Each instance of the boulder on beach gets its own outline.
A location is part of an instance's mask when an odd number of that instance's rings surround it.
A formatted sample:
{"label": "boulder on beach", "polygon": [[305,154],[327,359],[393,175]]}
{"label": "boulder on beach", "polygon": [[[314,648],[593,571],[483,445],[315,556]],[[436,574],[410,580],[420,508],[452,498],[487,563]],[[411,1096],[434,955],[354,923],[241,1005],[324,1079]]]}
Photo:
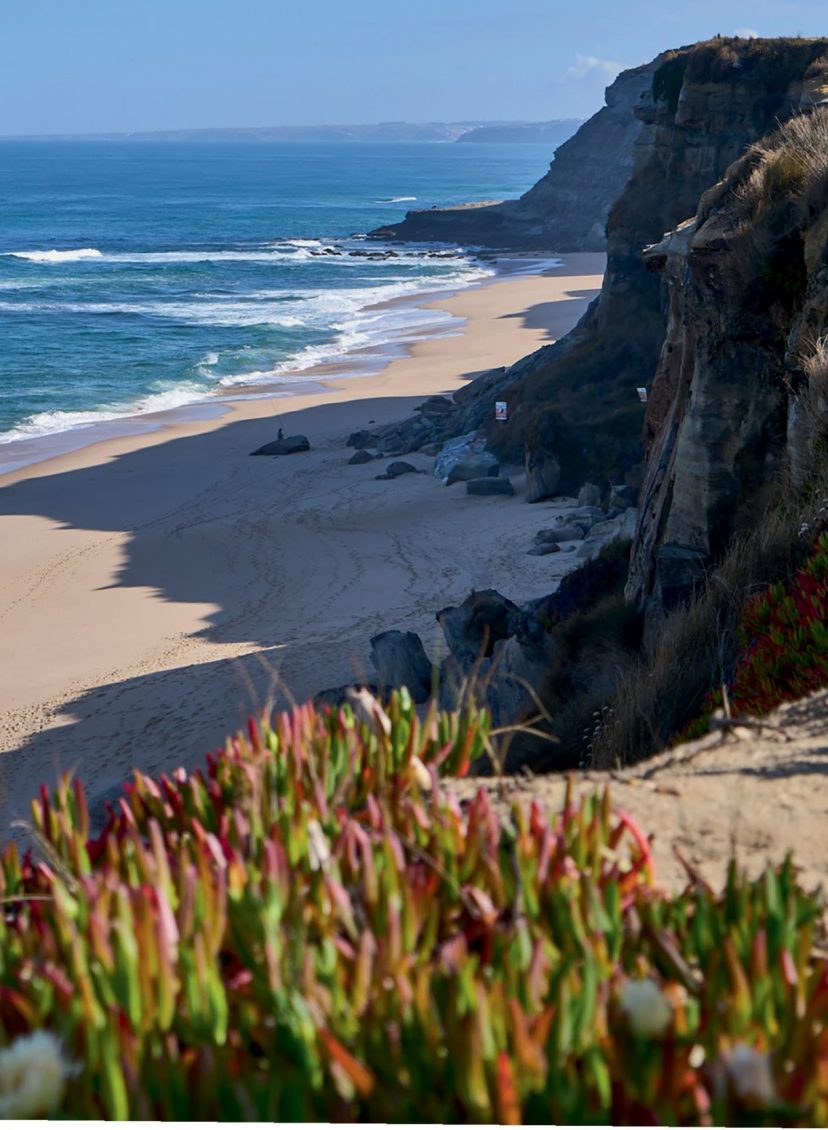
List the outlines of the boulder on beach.
{"label": "boulder on beach", "polygon": [[432,684],[432,668],[418,634],[408,631],[391,630],[379,634],[371,639],[371,661],[377,672],[379,685],[384,688],[407,688],[416,703],[426,702],[430,696]]}
{"label": "boulder on beach", "polygon": [[352,433],[349,438],[346,446],[363,449],[375,445],[376,441],[376,434],[364,429]]}
{"label": "boulder on beach", "polygon": [[388,465],[386,472],[388,478],[395,478],[403,475],[417,472],[417,468],[411,464],[405,461],[397,460]]}
{"label": "boulder on beach", "polygon": [[434,471],[434,476],[446,482],[452,468],[462,459],[470,455],[478,454],[484,451],[486,440],[478,437],[475,431],[456,436],[444,442],[435,458]]}
{"label": "boulder on beach", "polygon": [[513,496],[515,491],[510,479],[497,477],[488,477],[468,480],[466,484],[467,493],[471,495],[486,496],[496,495]]}
{"label": "boulder on beach", "polygon": [[598,506],[583,506],[565,515],[560,516],[555,520],[559,524],[569,524],[573,522],[588,529],[597,523],[605,520],[607,516],[605,512]]}
{"label": "boulder on beach", "polygon": [[364,449],[358,449],[348,461],[349,465],[355,465],[364,464],[372,461],[376,457]]}
{"label": "boulder on beach", "polygon": [[561,552],[561,548],[557,541],[552,541],[548,542],[543,542],[535,546],[527,551],[528,555],[539,556],[545,556]]}
{"label": "boulder on beach", "polygon": [[408,452],[410,445],[406,443],[405,439],[399,431],[393,431],[389,433],[384,433],[377,438],[376,444],[381,451],[387,455],[403,454]]}
{"label": "boulder on beach", "polygon": [[559,489],[561,481],[561,466],[555,451],[546,446],[540,445],[531,447],[527,446],[525,460],[527,490],[526,497],[527,502],[532,503],[540,501],[555,495]]}
{"label": "boulder on beach", "polygon": [[451,485],[456,482],[497,476],[499,472],[499,462],[495,456],[487,452],[481,452],[477,454],[469,454],[457,461],[448,473],[446,485]]}
{"label": "boulder on beach", "polygon": [[[578,526],[581,524],[561,521],[558,521],[556,525],[550,528],[544,528],[537,531],[534,536],[535,543],[543,543],[556,542],[562,540],[560,531],[573,525]],[[581,527],[581,536],[584,536],[587,527]]]}
{"label": "boulder on beach", "polygon": [[435,395],[430,397],[419,406],[417,410],[424,416],[428,418],[440,418],[456,411],[456,406],[450,399],[444,396]]}
{"label": "boulder on beach", "polygon": [[270,456],[287,455],[307,451],[311,448],[307,437],[303,435],[296,435],[275,440],[257,449],[250,454],[256,456]]}
{"label": "boulder on beach", "polygon": [[460,606],[443,608],[436,616],[445,636],[446,642],[454,658],[464,667],[472,665],[482,657],[490,655],[497,640],[508,638],[516,633],[523,620],[523,615],[519,607],[494,589],[473,591]]}
{"label": "boulder on beach", "polygon": [[579,524],[573,523],[562,523],[551,528],[538,531],[535,536],[536,543],[541,544],[556,542],[583,540],[585,536],[585,528]]}

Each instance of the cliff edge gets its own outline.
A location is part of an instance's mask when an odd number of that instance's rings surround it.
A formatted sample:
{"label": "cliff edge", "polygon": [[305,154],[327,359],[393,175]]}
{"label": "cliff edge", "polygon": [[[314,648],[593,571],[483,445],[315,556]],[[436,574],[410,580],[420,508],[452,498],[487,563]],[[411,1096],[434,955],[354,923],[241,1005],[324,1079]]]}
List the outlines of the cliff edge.
{"label": "cliff edge", "polygon": [[606,106],[584,124],[574,136],[557,148],[548,173],[518,200],[463,205],[459,207],[409,211],[403,221],[371,231],[370,238],[396,241],[457,243],[495,249],[561,251],[601,251],[606,245],[605,228],[610,209],[632,174],[634,146],[642,127],[632,110],[650,87],[657,62],[623,72],[606,90]]}
{"label": "cliff edge", "polygon": [[641,472],[643,411],[635,389],[651,386],[665,339],[669,314],[664,282],[650,267],[643,251],[697,212],[700,199],[751,146],[788,119],[814,108],[826,81],[828,40],[764,40],[720,39],[666,53],[647,71],[650,85],[633,109],[640,126],[632,176],[612,209],[608,223],[607,269],[601,295],[569,336],[517,363],[504,377],[503,389],[510,408],[510,423],[496,435],[502,453],[517,456],[526,444],[536,463],[561,432],[560,419],[582,449],[587,473],[637,483]]}

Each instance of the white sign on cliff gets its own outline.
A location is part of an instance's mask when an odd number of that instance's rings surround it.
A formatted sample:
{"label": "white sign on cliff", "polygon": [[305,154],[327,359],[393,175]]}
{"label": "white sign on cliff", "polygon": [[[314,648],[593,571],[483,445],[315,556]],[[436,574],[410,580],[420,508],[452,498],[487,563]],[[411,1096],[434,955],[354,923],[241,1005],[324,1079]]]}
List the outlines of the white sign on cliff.
{"label": "white sign on cliff", "polygon": [[499,401],[495,403],[495,417],[496,421],[507,421],[507,402]]}
{"label": "white sign on cliff", "polygon": [[638,387],[637,390],[638,396],[641,403],[646,404],[648,399],[648,395],[646,387]]}

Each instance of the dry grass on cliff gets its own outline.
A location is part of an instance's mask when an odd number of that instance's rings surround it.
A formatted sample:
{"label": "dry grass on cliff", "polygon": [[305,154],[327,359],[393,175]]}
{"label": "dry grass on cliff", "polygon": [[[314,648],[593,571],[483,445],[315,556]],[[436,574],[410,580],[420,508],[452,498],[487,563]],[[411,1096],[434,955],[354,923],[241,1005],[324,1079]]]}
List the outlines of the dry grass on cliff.
{"label": "dry grass on cliff", "polygon": [[812,350],[804,360],[803,367],[809,381],[809,386],[814,396],[825,399],[828,395],[828,336],[822,336],[815,343]]}
{"label": "dry grass on cliff", "polygon": [[710,690],[726,681],[737,654],[736,625],[745,602],[780,578],[791,574],[795,566],[803,522],[813,521],[818,499],[823,500],[828,482],[828,471],[805,504],[789,506],[780,501],[768,509],[754,530],[736,537],[718,567],[710,574],[705,588],[693,602],[669,614],[636,668],[621,681],[593,750],[593,768],[609,769],[638,762],[663,749],[677,733],[697,716]]}
{"label": "dry grass on cliff", "polygon": [[828,181],[828,108],[819,108],[809,113],[794,115],[774,133],[751,146],[744,157],[733,165],[721,182],[704,195],[700,209],[701,219],[705,220],[720,206],[730,201],[744,228],[755,226],[780,202],[789,201],[797,206],[803,219],[807,219],[813,206],[821,203]]}
{"label": "dry grass on cliff", "polygon": [[811,435],[811,449],[812,455],[823,460],[827,460],[826,450],[828,446],[828,336],[821,336],[816,342],[803,360],[803,368],[808,380],[807,390],[804,395]]}

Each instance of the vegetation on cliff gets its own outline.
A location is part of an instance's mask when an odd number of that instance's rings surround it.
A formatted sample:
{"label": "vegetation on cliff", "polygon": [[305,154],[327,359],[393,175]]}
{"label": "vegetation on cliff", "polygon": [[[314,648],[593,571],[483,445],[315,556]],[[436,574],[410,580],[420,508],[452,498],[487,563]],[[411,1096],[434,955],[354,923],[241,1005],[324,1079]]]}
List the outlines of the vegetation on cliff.
{"label": "vegetation on cliff", "polygon": [[4,914],[0,927],[0,1105],[20,1116],[48,1113],[77,1118],[680,1123],[822,1124],[828,1116],[828,964],[812,950],[822,906],[798,888],[790,861],[750,883],[732,868],[721,896],[696,882],[671,899],[655,883],[648,839],[627,815],[612,812],[608,796],[593,796],[550,819],[533,804],[501,819],[484,793],[462,806],[440,774],[457,774],[494,739],[482,714],[417,716],[403,692],[384,710],[369,697],[358,708],[317,714],[309,707],[254,724],[197,773],[135,779],[99,836],[93,836],[81,786],[68,780],[33,805],[39,857],[7,847],[0,862]]}
{"label": "vegetation on cliff", "polygon": [[828,686],[828,533],[821,533],[813,551],[790,580],[781,580],[747,602],[739,618],[737,634],[738,648],[731,679],[708,696],[700,718],[681,734],[682,741],[706,733],[713,712],[728,709],[733,717],[763,717],[784,703],[793,702]]}

